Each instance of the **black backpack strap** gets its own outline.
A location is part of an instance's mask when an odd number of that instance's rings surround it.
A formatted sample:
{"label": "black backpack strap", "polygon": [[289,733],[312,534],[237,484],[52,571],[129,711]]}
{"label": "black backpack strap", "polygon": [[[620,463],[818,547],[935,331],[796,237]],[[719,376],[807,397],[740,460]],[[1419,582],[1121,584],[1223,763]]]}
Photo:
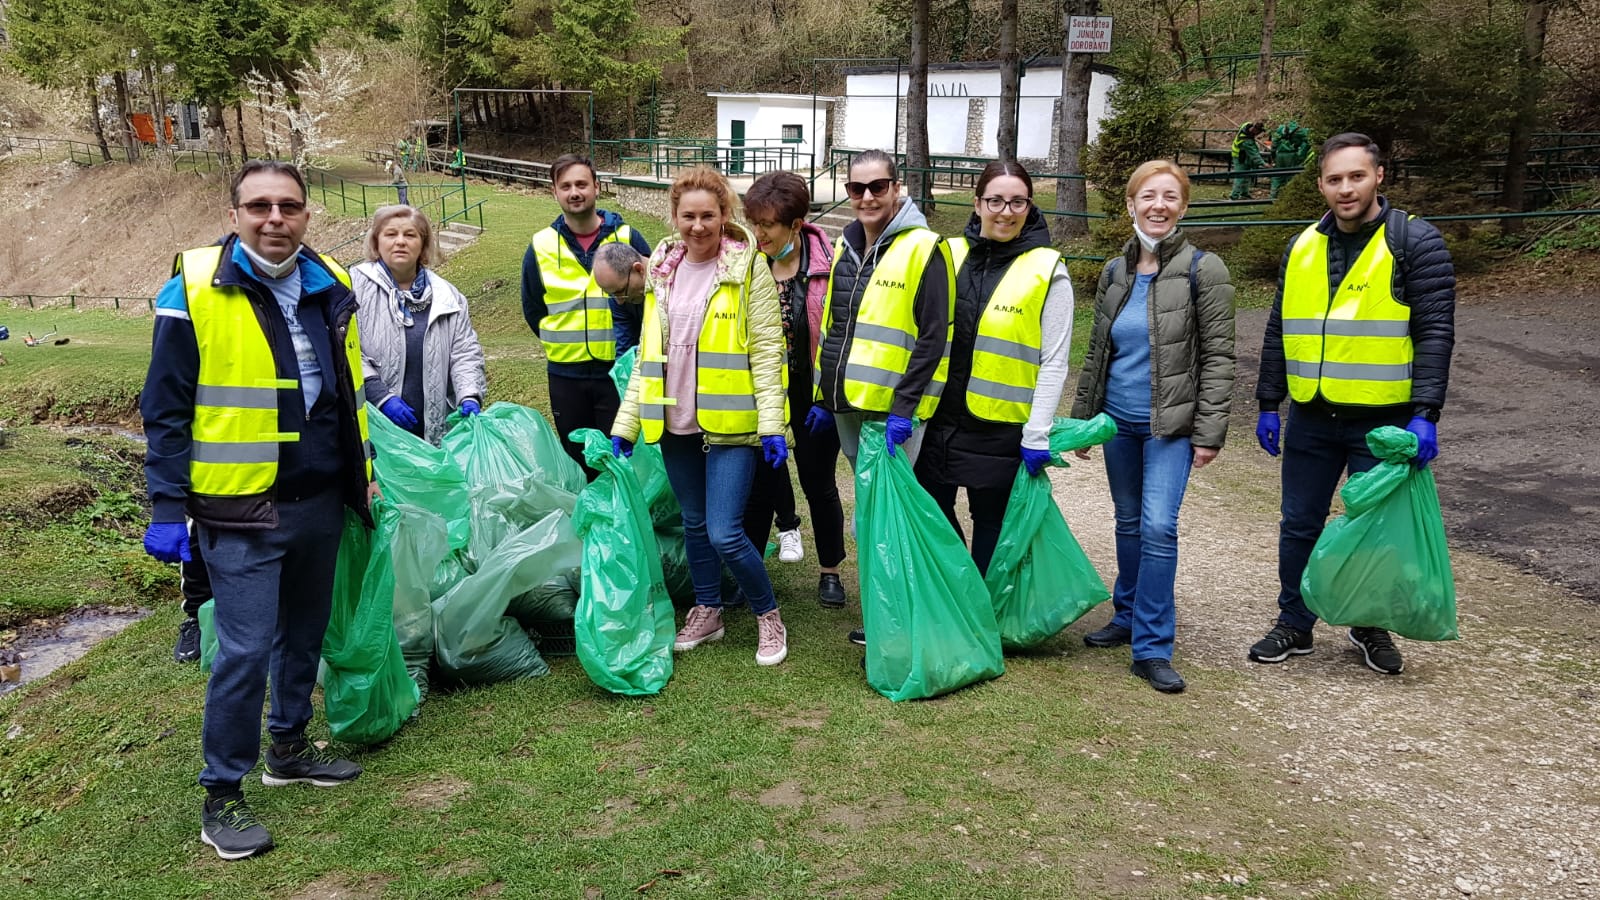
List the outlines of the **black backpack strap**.
{"label": "black backpack strap", "polygon": [[1406,247],[1408,243],[1410,215],[1404,211],[1391,207],[1387,212],[1384,229],[1388,249],[1395,261],[1392,276],[1391,294],[1397,302],[1404,303],[1404,288],[1407,265]]}

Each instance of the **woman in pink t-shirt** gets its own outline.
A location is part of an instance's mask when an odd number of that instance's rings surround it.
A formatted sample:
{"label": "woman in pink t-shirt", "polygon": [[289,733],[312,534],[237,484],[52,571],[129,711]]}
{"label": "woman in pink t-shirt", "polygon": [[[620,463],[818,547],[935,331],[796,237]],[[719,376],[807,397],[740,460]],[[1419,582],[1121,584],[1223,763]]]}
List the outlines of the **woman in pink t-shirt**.
{"label": "woman in pink t-shirt", "polygon": [[671,485],[681,507],[687,556],[696,599],[673,645],[683,652],[723,637],[720,570],[726,564],[749,603],[758,627],[757,664],[774,666],[787,656],[787,637],[761,554],[743,531],[743,512],[757,465],[783,466],[787,460],[784,344],[777,287],[748,230],[733,220],[735,194],[723,176],[707,167],[688,170],[675,179],[669,194],[676,233],[660,243],[651,256],[639,359],[612,428],[614,451],[626,455],[642,431],[647,441],[659,443]]}

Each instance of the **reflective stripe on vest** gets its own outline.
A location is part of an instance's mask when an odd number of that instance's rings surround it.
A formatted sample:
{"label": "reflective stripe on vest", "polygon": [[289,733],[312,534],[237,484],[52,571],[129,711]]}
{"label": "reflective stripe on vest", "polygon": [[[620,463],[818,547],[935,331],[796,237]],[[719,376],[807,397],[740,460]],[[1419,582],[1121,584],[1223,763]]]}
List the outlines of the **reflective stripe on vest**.
{"label": "reflective stripe on vest", "polygon": [[[906,372],[918,333],[914,307],[916,294],[929,259],[936,252],[944,254],[949,291],[948,325],[943,353],[934,375],[917,406],[915,416],[925,420],[934,414],[948,375],[950,342],[953,335],[955,266],[950,261],[950,248],[936,232],[920,227],[898,233],[879,256],[858,306],[847,357],[843,362],[845,399],[854,410],[888,414],[892,407],[895,391]],[[820,331],[826,336],[832,326],[833,274],[830,270],[828,301]],[[844,255],[843,237],[835,243],[834,267]],[[815,377],[820,378],[820,343]]]}
{"label": "reflective stripe on vest", "polygon": [[[598,286],[591,273],[565,244],[565,240],[552,225],[535,234],[531,242],[544,287],[547,313],[539,322],[539,334],[548,361],[558,363],[575,363],[593,360],[612,361],[616,355],[610,297]],[[630,242],[632,230],[625,224],[599,243]]]}
{"label": "reflective stripe on vest", "polygon": [[[278,431],[280,391],[295,391],[295,402],[300,402],[298,379],[279,379],[271,347],[245,292],[241,288],[214,284],[223,248],[212,246],[183,252],[175,263],[175,273],[183,275],[189,314],[195,331],[200,363],[191,428],[190,490],[196,494],[216,496],[252,496],[268,492],[277,481],[280,443],[298,441],[299,433]],[[353,316],[344,336],[344,351],[353,381],[359,436],[365,452],[367,478],[371,479],[371,451],[366,416],[359,336]],[[341,283],[349,288],[349,273],[325,256],[322,260]]]}
{"label": "reflective stripe on vest", "polygon": [[1413,346],[1409,330],[1410,309],[1393,298],[1394,258],[1388,247],[1385,225],[1380,225],[1331,297],[1328,285],[1328,237],[1311,226],[1298,236],[1287,264],[1281,318],[1286,370],[1290,397],[1304,404],[1319,394],[1332,403],[1357,406],[1389,406],[1411,401]]}
{"label": "reflective stripe on vest", "polygon": [[[720,282],[707,303],[696,345],[696,421],[703,432],[714,435],[741,435],[758,433],[760,425],[754,378],[750,368],[749,345],[748,296],[750,276],[741,285]],[[639,413],[644,441],[658,443],[665,429],[665,408],[676,405],[676,399],[666,394],[666,347],[660,312],[654,292],[646,294],[640,341],[640,362]],[[788,365],[780,365],[785,401],[784,420],[788,420],[787,389]],[[765,264],[758,257],[753,264]]]}
{"label": "reflective stripe on vest", "polygon": [[[987,301],[977,324],[966,402],[970,413],[981,420],[1016,424],[1028,422],[1042,358],[1042,312],[1054,273],[1061,259],[1060,253],[1046,246],[1029,250],[1014,259]],[[959,271],[970,247],[964,237],[949,240],[954,267]]]}

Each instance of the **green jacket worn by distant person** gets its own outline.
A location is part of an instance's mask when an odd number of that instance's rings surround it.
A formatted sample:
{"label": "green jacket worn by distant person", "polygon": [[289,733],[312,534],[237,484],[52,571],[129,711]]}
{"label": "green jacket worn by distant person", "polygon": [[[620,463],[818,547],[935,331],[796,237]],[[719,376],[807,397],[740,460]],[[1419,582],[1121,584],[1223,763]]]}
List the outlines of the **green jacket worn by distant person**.
{"label": "green jacket worn by distant person", "polygon": [[1240,128],[1236,134],[1231,147],[1231,158],[1235,169],[1247,169],[1264,168],[1265,164],[1255,137],[1250,131],[1255,123],[1247,123]]}

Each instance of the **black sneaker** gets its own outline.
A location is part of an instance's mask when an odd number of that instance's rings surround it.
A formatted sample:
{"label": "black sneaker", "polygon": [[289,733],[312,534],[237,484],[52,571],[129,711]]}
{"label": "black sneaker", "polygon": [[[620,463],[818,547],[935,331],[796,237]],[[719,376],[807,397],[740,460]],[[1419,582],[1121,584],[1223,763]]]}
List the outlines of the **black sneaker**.
{"label": "black sneaker", "polygon": [[1131,643],[1131,629],[1114,623],[1110,623],[1105,626],[1084,636],[1083,641],[1086,646],[1094,648],[1110,648]]}
{"label": "black sneaker", "polygon": [[355,779],[363,772],[359,765],[343,759],[306,741],[301,741],[281,753],[277,744],[270,745],[266,753],[262,782],[268,786],[283,786],[296,783],[307,783],[320,787],[332,787]]}
{"label": "black sneaker", "polygon": [[179,663],[187,663],[199,660],[201,655],[201,635],[198,620],[191,618],[187,618],[180,624],[177,641],[173,653],[174,660]]}
{"label": "black sneaker", "polygon": [[242,859],[268,851],[274,846],[270,833],[257,819],[246,803],[241,792],[233,795],[206,800],[203,806],[201,839],[203,843],[215,849],[219,857],[225,860]]}
{"label": "black sneaker", "polygon": [[1248,651],[1248,659],[1260,663],[1277,663],[1285,660],[1292,655],[1306,655],[1312,652],[1313,637],[1311,631],[1302,631],[1280,623],[1274,625],[1264,638],[1254,644]]}
{"label": "black sneaker", "polygon": [[1403,672],[1403,660],[1389,633],[1379,628],[1358,628],[1350,629],[1349,640],[1362,651],[1366,665],[1374,671],[1389,675],[1397,675]]}
{"label": "black sneaker", "polygon": [[864,629],[856,629],[849,632],[848,637],[849,642],[856,645],[866,647],[866,639]]}
{"label": "black sneaker", "polygon": [[819,580],[818,594],[820,605],[826,608],[841,608],[846,605],[848,598],[847,594],[838,575],[834,573],[822,573]]}
{"label": "black sneaker", "polygon": [[1169,660],[1158,658],[1133,661],[1131,668],[1132,673],[1148,682],[1153,689],[1164,693],[1182,693],[1187,685],[1172,667]]}

